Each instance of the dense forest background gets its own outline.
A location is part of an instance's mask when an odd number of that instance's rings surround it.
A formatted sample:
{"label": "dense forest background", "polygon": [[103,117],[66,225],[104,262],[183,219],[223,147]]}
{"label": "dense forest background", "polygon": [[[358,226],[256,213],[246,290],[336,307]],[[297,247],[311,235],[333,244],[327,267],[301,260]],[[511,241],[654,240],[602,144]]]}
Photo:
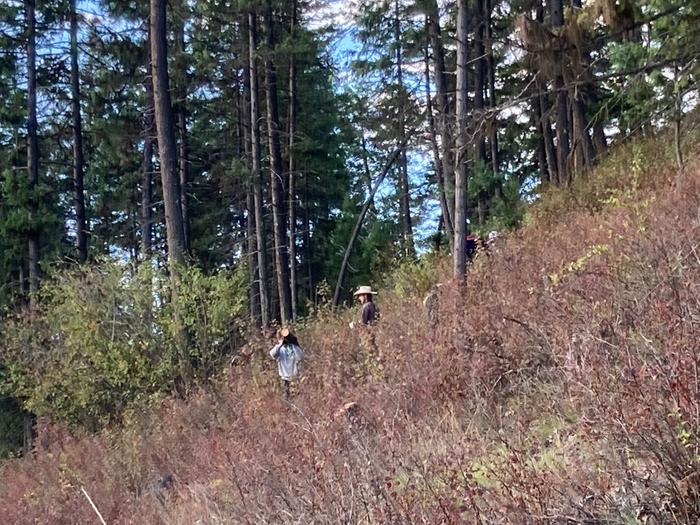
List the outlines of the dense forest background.
{"label": "dense forest background", "polygon": [[247,330],[308,319],[327,307],[345,302],[357,284],[379,284],[388,271],[442,254],[450,254],[454,277],[465,276],[467,235],[511,228],[523,221],[527,204],[550,190],[570,187],[585,179],[613,143],[670,128],[677,168],[684,166],[684,122],[697,103],[700,1],[554,0],[411,0],[335,2],[198,0],[150,1],[9,0],[0,5],[0,274],[2,431],[9,452],[28,442],[34,417],[46,415],[95,430],[116,419],[130,403],[164,390],[185,395],[238,349]]}

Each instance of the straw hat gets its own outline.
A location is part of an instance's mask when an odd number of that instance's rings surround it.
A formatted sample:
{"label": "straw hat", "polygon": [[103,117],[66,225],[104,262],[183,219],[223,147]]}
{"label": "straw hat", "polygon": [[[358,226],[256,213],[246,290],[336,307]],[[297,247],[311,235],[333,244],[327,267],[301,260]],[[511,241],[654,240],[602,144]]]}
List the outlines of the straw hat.
{"label": "straw hat", "polygon": [[364,295],[374,295],[378,293],[374,291],[373,291],[371,287],[372,286],[361,286],[354,292],[353,296]]}

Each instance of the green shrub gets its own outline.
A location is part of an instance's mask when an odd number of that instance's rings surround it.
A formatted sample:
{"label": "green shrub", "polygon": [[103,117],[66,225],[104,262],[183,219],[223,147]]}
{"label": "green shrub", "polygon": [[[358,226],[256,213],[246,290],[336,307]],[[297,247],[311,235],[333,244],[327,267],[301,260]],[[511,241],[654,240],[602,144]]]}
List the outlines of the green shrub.
{"label": "green shrub", "polygon": [[[238,325],[244,306],[245,288],[240,273],[221,272],[214,276],[207,276],[195,268],[181,272],[176,298],[172,300],[168,277],[148,264],[142,264],[136,272],[121,263],[105,262],[98,266],[59,271],[50,278],[42,288],[37,313],[5,319],[2,328],[4,339],[0,345],[0,358],[6,369],[3,390],[37,415],[46,415],[94,430],[117,418],[129,404],[146,400],[152,395],[173,389],[176,384],[189,388],[194,380],[209,377],[238,341]],[[186,329],[187,337],[183,346],[183,324]]]}

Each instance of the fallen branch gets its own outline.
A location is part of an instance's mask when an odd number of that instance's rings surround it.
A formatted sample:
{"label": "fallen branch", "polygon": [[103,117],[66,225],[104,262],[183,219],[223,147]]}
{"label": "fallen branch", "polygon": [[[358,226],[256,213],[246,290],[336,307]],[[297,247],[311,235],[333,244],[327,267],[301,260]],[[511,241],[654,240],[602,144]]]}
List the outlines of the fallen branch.
{"label": "fallen branch", "polygon": [[81,486],[81,490],[85,496],[95,512],[99,518],[102,525],[107,525],[104,519],[96,506],[85,489]]}

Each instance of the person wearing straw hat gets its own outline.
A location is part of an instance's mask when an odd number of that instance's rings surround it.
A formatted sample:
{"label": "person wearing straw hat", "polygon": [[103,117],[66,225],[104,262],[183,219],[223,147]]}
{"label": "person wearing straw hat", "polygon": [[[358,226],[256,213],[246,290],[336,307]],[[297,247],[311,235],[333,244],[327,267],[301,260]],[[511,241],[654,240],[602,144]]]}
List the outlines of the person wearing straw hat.
{"label": "person wearing straw hat", "polygon": [[[370,286],[362,285],[353,294],[361,304],[361,324],[367,326],[373,325],[377,319],[377,312],[376,307],[373,301],[373,296],[377,294]],[[354,322],[349,326],[354,327]]]}
{"label": "person wearing straw hat", "polygon": [[283,328],[277,331],[277,343],[270,352],[271,357],[277,361],[278,365],[278,373],[283,383],[284,395],[285,400],[288,400],[290,396],[290,382],[300,376],[300,364],[304,357],[304,353],[298,342],[296,337],[289,328]]}

